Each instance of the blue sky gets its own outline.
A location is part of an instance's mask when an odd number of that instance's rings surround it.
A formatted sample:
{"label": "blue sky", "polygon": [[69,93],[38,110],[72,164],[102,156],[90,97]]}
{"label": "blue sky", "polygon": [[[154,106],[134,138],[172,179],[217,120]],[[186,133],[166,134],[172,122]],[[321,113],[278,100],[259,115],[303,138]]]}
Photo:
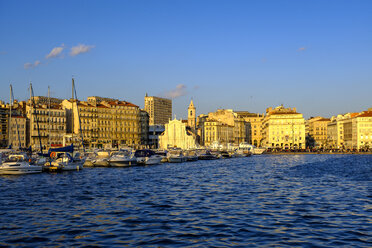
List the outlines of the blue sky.
{"label": "blue sky", "polygon": [[28,99],[28,85],[31,80],[36,95],[46,95],[49,84],[53,97],[68,98],[71,93],[71,76],[75,77],[78,96],[81,100],[92,95],[111,97],[129,101],[143,107],[145,93],[157,96],[173,96],[173,108],[178,117],[186,117],[188,103],[193,99],[197,109],[197,114],[206,113],[222,108],[263,113],[267,107],[283,104],[288,107],[294,107],[306,117],[321,115],[327,117],[348,112],[357,112],[372,107],[372,1],[367,0],[289,1],[247,1],[78,1],[0,1],[0,99],[9,102],[9,83],[13,85],[15,97],[21,100]]}

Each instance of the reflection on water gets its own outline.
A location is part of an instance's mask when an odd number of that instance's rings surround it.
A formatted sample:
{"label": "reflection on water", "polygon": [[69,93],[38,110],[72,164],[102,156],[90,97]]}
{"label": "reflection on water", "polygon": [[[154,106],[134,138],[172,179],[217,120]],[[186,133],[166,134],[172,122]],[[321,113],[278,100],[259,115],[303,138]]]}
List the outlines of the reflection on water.
{"label": "reflection on water", "polygon": [[0,177],[0,245],[9,246],[17,245],[26,246],[71,246],[80,247],[96,245],[101,246],[166,246],[170,247],[181,246],[206,247],[247,246],[309,246],[328,247],[343,246],[372,247],[372,156],[344,155],[286,155],[282,156],[264,155],[243,158],[141,167],[123,168],[87,168],[82,171],[57,174],[45,174],[8,177]]}

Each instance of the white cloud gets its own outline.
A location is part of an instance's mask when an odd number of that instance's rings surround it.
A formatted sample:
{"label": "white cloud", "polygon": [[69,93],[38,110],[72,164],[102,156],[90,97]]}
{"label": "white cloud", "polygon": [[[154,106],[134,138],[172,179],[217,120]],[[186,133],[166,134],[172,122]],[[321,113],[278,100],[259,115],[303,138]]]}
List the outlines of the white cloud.
{"label": "white cloud", "polygon": [[71,48],[70,52],[70,56],[75,56],[80,54],[89,52],[89,51],[96,46],[92,45],[88,45],[80,44],[76,46]]}
{"label": "white cloud", "polygon": [[53,48],[51,52],[47,55],[46,56],[45,58],[48,59],[58,57],[62,52],[64,48],[64,47],[63,43],[60,47],[57,47]]}
{"label": "white cloud", "polygon": [[304,47],[301,47],[297,50],[300,51],[304,51],[308,48]]}
{"label": "white cloud", "polygon": [[183,96],[187,94],[186,86],[184,84],[180,84],[175,87],[177,88],[163,93],[162,95],[165,97],[173,99],[178,97]]}
{"label": "white cloud", "polygon": [[33,63],[25,63],[24,65],[24,69],[27,69],[34,68],[40,65],[42,63],[38,60],[37,60]]}

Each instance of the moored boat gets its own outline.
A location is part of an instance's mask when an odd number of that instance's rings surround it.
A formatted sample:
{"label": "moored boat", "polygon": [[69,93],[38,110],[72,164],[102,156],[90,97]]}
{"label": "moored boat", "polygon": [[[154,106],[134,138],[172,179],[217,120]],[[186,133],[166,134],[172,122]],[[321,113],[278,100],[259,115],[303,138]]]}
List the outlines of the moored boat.
{"label": "moored boat", "polygon": [[144,150],[137,150],[135,153],[135,157],[137,158],[137,162],[138,164],[151,165],[160,164],[163,158],[163,156],[156,154],[154,151],[146,149],[142,149]]}
{"label": "moored boat", "polygon": [[184,156],[182,150],[178,149],[174,149],[176,150],[172,150],[168,151],[168,157],[167,155],[168,161],[168,162],[173,163],[180,163],[185,162],[187,161],[187,157]]}
{"label": "moored boat", "polygon": [[108,160],[108,164],[113,167],[121,167],[132,166],[137,164],[137,160],[129,150],[119,150],[121,151],[114,152],[112,153],[110,158]]}
{"label": "moored boat", "polygon": [[38,173],[42,172],[42,167],[37,165],[31,165],[28,161],[27,156],[23,154],[10,154],[7,159],[4,160],[0,166],[0,174],[5,175],[11,175],[30,174]]}

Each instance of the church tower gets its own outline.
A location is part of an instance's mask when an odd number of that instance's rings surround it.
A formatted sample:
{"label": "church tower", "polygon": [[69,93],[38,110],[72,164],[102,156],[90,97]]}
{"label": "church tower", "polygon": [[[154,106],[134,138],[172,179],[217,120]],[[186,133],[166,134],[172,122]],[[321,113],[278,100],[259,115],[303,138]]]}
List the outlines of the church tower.
{"label": "church tower", "polygon": [[196,109],[193,103],[193,101],[192,99],[188,108],[188,126],[192,128],[191,129],[195,130],[196,128]]}

